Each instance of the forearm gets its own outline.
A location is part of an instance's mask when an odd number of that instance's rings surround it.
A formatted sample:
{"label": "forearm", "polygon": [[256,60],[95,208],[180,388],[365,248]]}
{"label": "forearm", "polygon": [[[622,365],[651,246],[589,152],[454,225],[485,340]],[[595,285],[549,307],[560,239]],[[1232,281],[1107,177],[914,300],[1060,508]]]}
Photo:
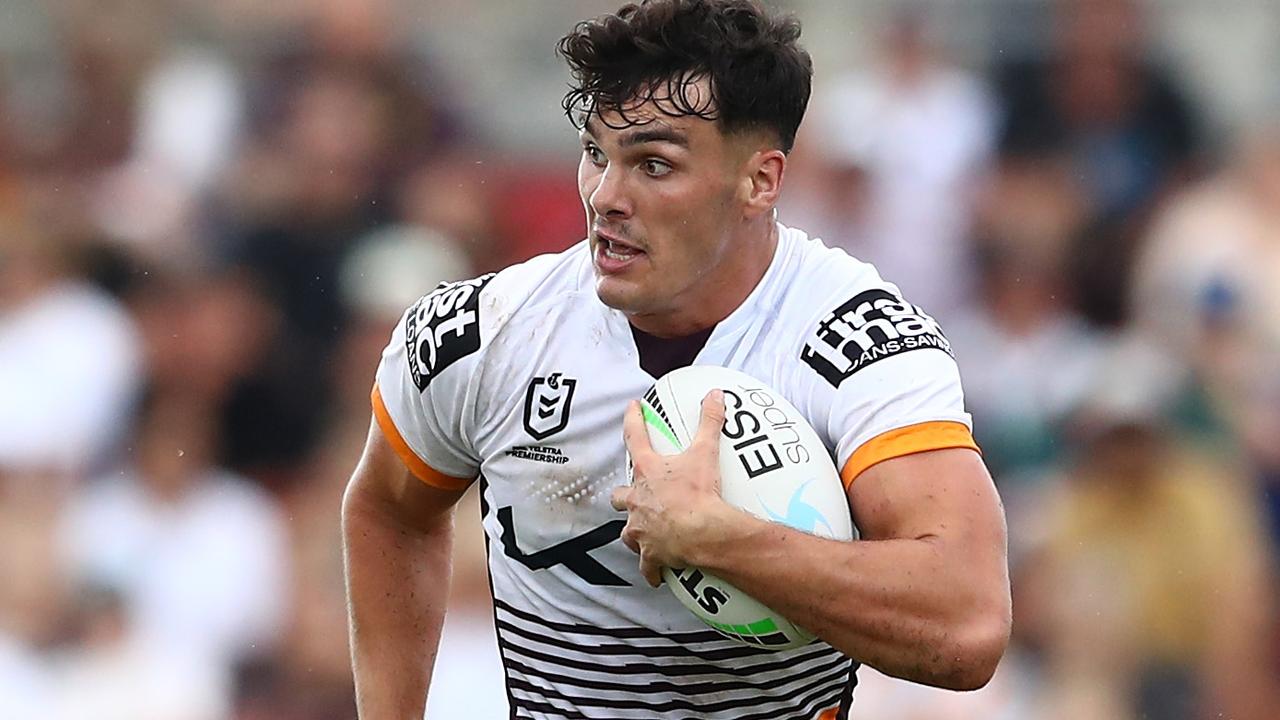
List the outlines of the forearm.
{"label": "forearm", "polygon": [[417,527],[398,522],[385,508],[358,492],[348,491],[343,504],[344,553],[352,654],[359,717],[365,720],[422,718],[448,597],[451,571],[452,521],[447,515],[431,526]]}
{"label": "forearm", "polygon": [[1004,649],[1009,630],[1007,593],[990,589],[1008,585],[1003,566],[982,567],[979,558],[989,555],[1003,557],[1003,548],[960,558],[940,537],[843,542],[828,540],[731,510],[690,559],[694,565],[709,570],[856,659],[888,674],[923,683],[962,690],[984,685]]}

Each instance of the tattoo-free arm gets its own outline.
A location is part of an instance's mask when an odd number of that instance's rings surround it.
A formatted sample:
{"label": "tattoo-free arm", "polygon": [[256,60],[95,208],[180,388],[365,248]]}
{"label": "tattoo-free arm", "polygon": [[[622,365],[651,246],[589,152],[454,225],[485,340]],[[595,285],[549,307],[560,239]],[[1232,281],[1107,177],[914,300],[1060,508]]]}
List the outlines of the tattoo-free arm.
{"label": "tattoo-free arm", "polygon": [[974,689],[987,683],[1007,645],[1012,620],[1003,510],[990,477],[978,454],[968,449],[941,449],[884,460],[861,473],[848,488],[848,499],[862,538],[849,542],[829,540],[757,518],[726,504],[719,492],[718,454],[725,411],[721,393],[714,391],[704,399],[700,424],[691,445],[681,454],[660,457],[650,446],[637,403],[627,410],[624,437],[633,462],[633,483],[614,490],[613,506],[629,514],[620,539],[640,555],[640,570],[653,586],[660,582],[660,567],[697,567],[709,570],[856,659],[890,675],[951,689]]}
{"label": "tattoo-free arm", "polygon": [[913,681],[958,690],[979,688],[989,680],[1009,641],[1011,607],[1003,510],[992,482],[978,454],[968,449],[943,449],[891,459],[867,469],[851,484],[848,495],[862,538],[851,543],[828,540],[762,520],[725,506],[711,513],[704,531],[689,546],[688,561],[721,577],[853,657],[885,673]]}
{"label": "tattoo-free arm", "polygon": [[351,647],[359,717],[365,720],[422,718],[449,593],[454,506],[463,493],[432,488],[411,474],[374,422],[364,452],[347,488],[342,504],[342,526]]}

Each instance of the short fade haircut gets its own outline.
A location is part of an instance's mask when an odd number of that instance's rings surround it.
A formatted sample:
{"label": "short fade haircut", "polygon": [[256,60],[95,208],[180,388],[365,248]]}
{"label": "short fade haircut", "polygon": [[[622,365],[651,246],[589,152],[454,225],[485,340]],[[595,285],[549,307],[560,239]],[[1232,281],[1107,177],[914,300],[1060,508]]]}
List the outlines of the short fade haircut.
{"label": "short fade haircut", "polygon": [[[790,152],[811,94],[812,58],[797,42],[802,30],[794,17],[773,15],[754,0],[645,0],[625,5],[615,13],[580,23],[559,42],[557,51],[567,62],[574,78],[561,104],[575,127],[583,129],[592,115],[613,111],[622,116],[622,128],[642,123],[627,113],[652,100],[664,103],[663,112],[675,116],[693,116],[717,122],[723,134],[763,130],[775,134],[783,152]],[[709,80],[710,98],[688,92],[701,79]]]}

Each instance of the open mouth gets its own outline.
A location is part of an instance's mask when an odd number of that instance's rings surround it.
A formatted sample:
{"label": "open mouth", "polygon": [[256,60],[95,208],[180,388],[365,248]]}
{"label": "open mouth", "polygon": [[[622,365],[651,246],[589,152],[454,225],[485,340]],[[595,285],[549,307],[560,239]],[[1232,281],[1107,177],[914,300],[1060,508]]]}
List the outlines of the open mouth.
{"label": "open mouth", "polygon": [[619,272],[639,257],[645,254],[643,250],[619,240],[610,235],[596,231],[596,257],[597,265],[603,272],[610,273]]}
{"label": "open mouth", "polygon": [[633,247],[614,242],[602,240],[601,247],[605,256],[618,261],[625,261],[641,253]]}

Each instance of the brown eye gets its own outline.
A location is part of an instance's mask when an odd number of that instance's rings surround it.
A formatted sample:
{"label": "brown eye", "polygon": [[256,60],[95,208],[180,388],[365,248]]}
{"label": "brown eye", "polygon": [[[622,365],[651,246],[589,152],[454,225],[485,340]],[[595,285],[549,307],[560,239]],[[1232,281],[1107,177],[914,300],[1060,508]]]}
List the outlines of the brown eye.
{"label": "brown eye", "polygon": [[651,158],[644,161],[643,166],[645,173],[652,177],[661,177],[671,172],[673,168],[667,162],[655,158]]}

